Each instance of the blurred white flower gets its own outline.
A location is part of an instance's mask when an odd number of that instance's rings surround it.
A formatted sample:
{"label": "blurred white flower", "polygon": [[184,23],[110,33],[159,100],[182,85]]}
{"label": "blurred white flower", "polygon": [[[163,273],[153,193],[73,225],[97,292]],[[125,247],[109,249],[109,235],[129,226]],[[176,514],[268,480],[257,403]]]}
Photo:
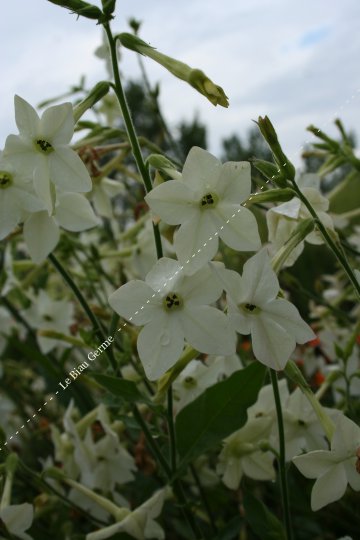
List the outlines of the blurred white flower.
{"label": "blurred white flower", "polygon": [[345,492],[348,483],[355,491],[360,491],[360,429],[352,420],[341,414],[336,421],[335,430],[331,443],[331,450],[318,450],[299,456],[293,458],[293,462],[303,475],[308,478],[317,478],[313,487],[311,497],[311,506],[313,511],[318,510],[331,503],[341,498]]}
{"label": "blurred white flower", "polygon": [[280,289],[277,277],[271,267],[269,258],[264,248],[244,264],[242,277],[234,271],[211,265],[227,293],[228,303],[228,316],[235,330],[241,334],[251,334],[253,351],[255,356],[259,361],[267,366],[277,370],[282,370],[286,364],[297,343],[304,343],[315,338],[315,335],[311,329],[302,319],[296,307],[288,301],[277,297]]}
{"label": "blurred white flower", "polygon": [[155,492],[153,496],[133,511],[126,509],[119,509],[119,522],[91,533],[86,536],[86,540],[103,540],[111,537],[118,532],[124,532],[138,540],[152,539],[161,540],[165,539],[165,535],[163,529],[155,520],[161,513],[165,500],[171,497],[171,488],[167,487]]}
{"label": "blurred white flower", "polygon": [[[273,245],[274,251],[278,251],[286,242],[300,221],[311,217],[309,212],[303,203],[296,196],[289,201],[268,210],[266,215],[269,234],[269,240]],[[320,179],[317,174],[309,173],[301,176],[297,179],[297,183],[301,191],[306,197],[316,211],[321,222],[328,228],[333,229],[334,227],[331,217],[326,212],[329,206],[329,201],[320,194]],[[289,266],[293,265],[296,260],[304,249],[304,242],[300,242],[288,257],[284,265]],[[314,230],[306,237],[306,241],[312,244],[323,244],[323,239],[318,230]]]}
{"label": "blurred white flower", "polygon": [[217,467],[217,471],[222,477],[224,484],[231,489],[238,489],[242,476],[245,475],[256,480],[274,480],[276,475],[273,465],[274,457],[271,452],[261,450],[261,443],[268,440],[273,419],[264,417],[249,420],[246,425],[225,439],[223,448],[219,456],[219,462]]}
{"label": "blurred white flower", "polygon": [[50,215],[53,211],[55,200],[54,184],[63,191],[74,192],[85,192],[91,190],[91,181],[88,171],[79,156],[70,148],[69,144],[74,132],[74,122],[72,104],[66,103],[50,107],[43,112],[41,120],[34,108],[27,102],[19,96],[15,96],[15,117],[17,126],[19,130],[19,135],[9,135],[6,140],[3,156],[10,157],[20,172],[33,178],[33,183],[36,194],[43,202]]}
{"label": "blurred white flower", "polygon": [[101,177],[99,181],[96,177],[93,180],[93,188],[91,193],[90,198],[93,202],[96,213],[101,216],[109,218],[109,219],[114,217],[112,208],[111,199],[117,195],[125,192],[124,186],[121,182],[105,177]]}
{"label": "blurred white flower", "polygon": [[[33,301],[31,306],[23,312],[23,316],[28,322],[31,327],[40,330],[54,330],[61,333],[69,335],[69,328],[73,323],[74,305],[66,300],[54,300],[42,289],[37,296],[32,298]],[[42,353],[46,354],[60,344],[63,347],[70,347],[67,343],[43,336],[37,335],[37,341]]]}
{"label": "blurred white flower", "polygon": [[31,527],[33,520],[34,514],[34,510],[32,505],[27,503],[16,505],[10,505],[5,507],[0,510],[0,518],[4,523],[9,532],[14,535],[21,540],[32,540],[32,537],[25,532],[27,530]]}
{"label": "blurred white flower", "polygon": [[184,165],[181,179],[166,181],[152,190],[145,198],[153,212],[170,225],[181,225],[174,237],[174,245],[177,256],[187,273],[193,273],[213,258],[218,249],[219,237],[231,248],[241,251],[255,251],[261,246],[256,220],[252,213],[240,205],[250,197],[251,185],[250,162],[228,162],[223,164],[207,151],[194,146],[190,151]]}
{"label": "blurred white flower", "polygon": [[209,305],[217,300],[222,292],[222,287],[208,266],[203,268],[191,276],[183,275],[180,262],[163,257],[159,260],[143,281],[137,280],[131,281],[121,287],[109,297],[109,303],[116,312],[134,324],[144,326],[138,337],[137,346],[140,359],[144,367],[146,375],[151,381],[157,379],[176,363],[182,353],[185,340],[200,353],[231,355],[235,353],[236,337],[225,314]]}

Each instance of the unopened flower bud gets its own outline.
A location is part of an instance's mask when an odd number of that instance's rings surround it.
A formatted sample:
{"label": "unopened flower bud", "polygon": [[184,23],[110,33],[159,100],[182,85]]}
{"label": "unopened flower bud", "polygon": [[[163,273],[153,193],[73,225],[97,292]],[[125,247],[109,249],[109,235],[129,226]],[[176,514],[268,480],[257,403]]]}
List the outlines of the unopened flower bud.
{"label": "unopened flower bud", "polygon": [[84,0],[49,0],[51,3],[70,9],[72,12],[90,19],[100,20],[103,15],[101,11],[98,7],[83,1]]}
{"label": "unopened flower bud", "polygon": [[164,172],[172,178],[174,179],[181,178],[181,174],[176,170],[175,166],[169,159],[164,156],[160,154],[152,154],[145,160],[149,165],[155,169],[159,170],[162,172]]}
{"label": "unopened flower bud", "polygon": [[89,93],[87,97],[86,97],[75,107],[73,112],[74,116],[75,124],[81,118],[86,111],[92,107],[106,95],[108,94],[110,88],[110,84],[105,81],[101,81],[94,86]]}
{"label": "unopened flower bud", "polygon": [[111,16],[115,9],[116,1],[117,0],[102,0],[102,4],[103,12],[106,16]]}
{"label": "unopened flower bud", "polygon": [[252,204],[268,202],[286,202],[291,200],[295,195],[294,191],[290,188],[285,188],[283,189],[273,189],[251,195],[251,196],[246,203],[247,207]]}
{"label": "unopened flower bud", "polygon": [[284,153],[279,142],[275,129],[270,120],[266,115],[264,118],[260,117],[258,119],[258,125],[261,132],[264,138],[267,142],[274,156],[276,162],[278,166],[278,173],[281,177],[283,181],[282,182],[278,180],[278,184],[285,188],[286,180],[294,180],[296,171],[295,172],[295,168]]}

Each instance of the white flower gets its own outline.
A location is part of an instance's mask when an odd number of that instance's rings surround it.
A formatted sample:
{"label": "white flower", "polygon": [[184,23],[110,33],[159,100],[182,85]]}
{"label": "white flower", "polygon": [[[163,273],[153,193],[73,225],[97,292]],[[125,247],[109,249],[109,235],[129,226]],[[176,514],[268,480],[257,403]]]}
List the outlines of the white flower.
{"label": "white flower", "polygon": [[185,340],[199,352],[229,355],[235,353],[236,336],[229,324],[227,317],[217,309],[208,305],[216,301],[221,295],[222,287],[208,266],[189,276],[184,275],[179,262],[163,257],[146,276],[145,282],[138,280],[131,281],[121,287],[109,297],[110,306],[119,314],[136,325],[145,325],[138,337],[137,346],[140,359],[143,364],[146,375],[151,381],[157,379],[176,363],[182,353]]}
{"label": "white flower", "polygon": [[34,511],[33,506],[27,503],[25,503],[18,505],[10,505],[0,510],[0,519],[5,523],[6,527],[11,534],[14,535],[21,540],[32,540],[32,537],[28,535],[25,531],[30,528],[32,524]]}
{"label": "white flower", "polygon": [[[44,290],[41,290],[38,296],[34,298],[31,306],[23,312],[23,316],[27,320],[31,327],[41,330],[53,330],[65,334],[69,334],[69,328],[73,323],[74,306],[66,300],[62,300],[56,301],[49,297]],[[59,341],[55,339],[37,335],[37,340],[41,351],[44,355],[49,352],[55,347],[59,345]],[[61,342],[61,347],[69,347],[67,343]]]}
{"label": "white flower", "polygon": [[150,499],[149,499],[133,511],[123,509],[121,517],[121,521],[112,525],[91,533],[86,536],[86,540],[102,540],[113,537],[117,532],[124,532],[138,540],[152,539],[161,540],[165,539],[164,531],[155,520],[161,513],[165,500],[171,496],[171,490],[168,486],[156,492]]}
{"label": "white flower", "polygon": [[222,475],[222,479],[225,485],[231,489],[238,489],[243,474],[256,480],[274,480],[276,475],[273,466],[274,456],[269,452],[263,452],[260,448],[261,442],[267,440],[269,436],[272,420],[264,417],[247,421],[245,426],[225,439],[225,445],[219,456],[219,462],[217,468],[217,472]]}
{"label": "white flower", "polygon": [[0,161],[0,240],[4,239],[22,220],[24,212],[35,212],[43,209],[43,204],[36,196],[32,188],[31,180],[31,176],[26,176],[18,171],[16,164],[7,159],[2,158]]}
{"label": "white flower", "polygon": [[182,224],[174,236],[174,246],[178,259],[185,267],[186,272],[191,273],[197,270],[213,258],[217,251],[219,237],[231,248],[241,251],[255,251],[261,246],[256,220],[252,213],[240,204],[250,197],[251,183],[250,164],[246,162],[228,162],[222,165],[214,156],[198,147],[193,147],[185,162],[181,179],[167,181],[152,190],[145,198],[151,209],[165,222],[171,225]]}
{"label": "white flower", "polygon": [[[288,239],[300,221],[311,217],[310,213],[299,198],[295,197],[289,201],[268,210],[267,215],[267,222],[269,234],[269,240],[273,245],[276,251],[280,249]],[[332,220],[326,212],[329,206],[329,201],[320,194],[320,178],[315,174],[303,174],[297,181],[299,187],[317,213],[320,220],[327,228],[334,228]],[[304,242],[300,242],[288,257],[284,266],[291,266],[296,260],[304,249]],[[323,243],[323,239],[319,231],[314,230],[306,237],[306,241],[315,245]]]}
{"label": "white flower", "polygon": [[89,202],[84,196],[78,193],[62,193],[58,195],[53,214],[50,217],[46,210],[32,214],[25,219],[24,226],[24,239],[32,260],[36,263],[41,263],[55,248],[58,243],[60,236],[60,226],[66,230],[73,232],[78,232],[86,230],[99,224],[99,220],[95,215]]}
{"label": "white flower", "polygon": [[[273,388],[271,384],[267,385],[263,386],[259,392],[257,400],[254,405],[250,406],[247,410],[248,420],[263,417],[270,417],[273,421],[276,420],[276,411]],[[279,388],[280,399],[283,410],[286,401],[289,397],[289,393],[286,379],[281,379],[278,384]]]}
{"label": "white flower", "polygon": [[341,415],[337,419],[335,431],[331,443],[331,450],[318,450],[293,458],[293,462],[304,476],[317,479],[313,487],[311,497],[311,506],[313,511],[318,510],[327,505],[339,499],[344,495],[348,482],[355,491],[360,491],[360,429],[355,423],[345,416]]}
{"label": "white flower", "polygon": [[118,181],[105,177],[103,177],[99,180],[95,177],[93,181],[93,189],[89,197],[93,200],[94,207],[98,215],[109,218],[113,218],[113,211],[110,199],[121,193],[124,193],[125,191],[124,185]]}
{"label": "white flower", "polygon": [[227,270],[222,268],[217,270],[213,267],[228,294],[228,316],[236,331],[242,334],[251,334],[253,351],[256,358],[265,365],[277,370],[282,370],[286,364],[297,343],[304,343],[315,338],[315,335],[309,326],[302,320],[298,311],[295,306],[286,300],[277,297],[280,289],[276,273],[272,270],[266,250],[262,250],[252,257],[244,264],[242,276],[231,270]]}
{"label": "white flower", "polygon": [[37,195],[44,203],[50,214],[54,207],[55,192],[53,184],[63,191],[74,192],[85,192],[91,190],[91,181],[88,171],[78,155],[70,148],[69,144],[74,132],[74,122],[72,104],[66,103],[51,107],[45,110],[40,119],[34,108],[22,98],[15,96],[15,117],[17,126],[19,130],[19,135],[9,135],[5,143],[4,156],[10,156],[21,172],[29,176],[33,176],[34,188]]}

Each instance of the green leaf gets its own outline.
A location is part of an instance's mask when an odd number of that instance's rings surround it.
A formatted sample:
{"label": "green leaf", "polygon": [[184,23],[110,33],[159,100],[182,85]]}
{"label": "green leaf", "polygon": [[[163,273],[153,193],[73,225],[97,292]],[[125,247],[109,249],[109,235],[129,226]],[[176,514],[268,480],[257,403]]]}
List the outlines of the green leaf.
{"label": "green leaf", "polygon": [[227,379],[209,388],[180,412],[177,416],[175,425],[178,451],[182,460],[181,467],[185,464],[208,449],[213,447],[226,437],[244,425],[247,418],[247,408],[253,404],[263,383],[265,368],[262,364],[255,362],[245,368],[236,372]]}
{"label": "green leaf", "polygon": [[101,373],[95,372],[90,372],[89,376],[93,377],[97,382],[111,393],[125,401],[130,402],[143,401],[147,399],[141,394],[136,385],[133,381],[122,379],[112,376]]}
{"label": "green leaf", "polygon": [[263,503],[248,492],[245,492],[244,503],[245,513],[245,517],[254,533],[262,540],[286,540],[286,536],[282,524],[276,516],[268,510],[266,506]]}

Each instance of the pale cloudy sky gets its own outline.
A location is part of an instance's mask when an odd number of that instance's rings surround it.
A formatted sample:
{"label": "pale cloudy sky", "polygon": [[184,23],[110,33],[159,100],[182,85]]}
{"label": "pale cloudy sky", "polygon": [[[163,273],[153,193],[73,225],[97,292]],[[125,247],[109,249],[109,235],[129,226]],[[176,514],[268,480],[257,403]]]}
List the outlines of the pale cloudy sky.
{"label": "pale cloudy sky", "polygon": [[[184,117],[190,119],[196,111],[209,128],[210,149],[218,154],[220,138],[235,133],[244,134],[258,116],[268,114],[277,128],[288,156],[298,162],[301,144],[312,139],[305,129],[310,122],[335,134],[330,122],[338,115],[360,136],[360,73],[359,69],[360,31],[360,0],[188,0],[119,0],[113,28],[117,32],[129,30],[126,21],[131,17],[143,20],[141,37],[163,52],[202,70],[215,82],[223,87],[230,100],[230,109],[215,108],[202,96],[182,82],[177,80],[149,59],[145,62],[151,81],[161,81],[161,104],[170,124],[174,126]],[[0,149],[8,133],[16,131],[13,115],[13,97],[16,92],[33,104],[65,91],[84,74],[90,86],[106,76],[103,65],[92,53],[101,41],[100,28],[91,20],[79,19],[46,0],[13,0],[1,3],[0,34],[2,43],[0,98]],[[121,68],[123,73],[132,78],[139,76],[135,53],[124,51]]]}

